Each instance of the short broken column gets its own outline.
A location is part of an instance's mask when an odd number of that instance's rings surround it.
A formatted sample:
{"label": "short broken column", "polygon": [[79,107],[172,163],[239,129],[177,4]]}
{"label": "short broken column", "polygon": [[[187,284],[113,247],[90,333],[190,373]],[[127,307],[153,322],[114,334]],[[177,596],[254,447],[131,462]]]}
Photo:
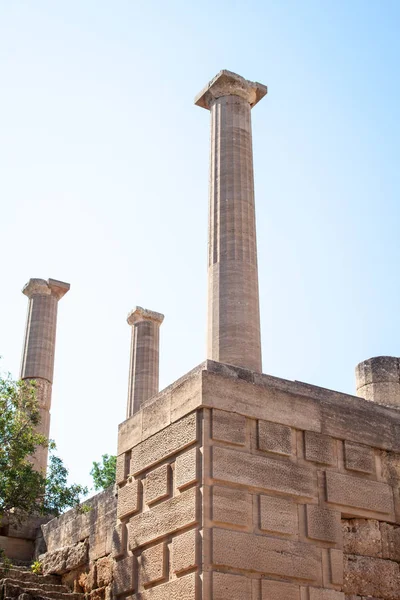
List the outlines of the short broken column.
{"label": "short broken column", "polygon": [[158,393],[159,389],[159,329],[164,319],[164,315],[141,307],[137,307],[129,313],[127,320],[132,329],[131,340],[130,369],[128,386],[127,419],[138,411],[144,402]]}
{"label": "short broken column", "polygon": [[[58,301],[70,290],[70,284],[52,279],[45,280],[34,278],[29,280],[22,291],[29,299],[28,311],[21,369],[21,380],[36,380],[36,393],[40,414],[40,423],[36,430],[48,439],[50,430],[50,415],[56,339]],[[45,473],[47,468],[48,449],[39,447],[32,458],[32,462],[38,471]]]}
{"label": "short broken column", "polygon": [[400,359],[396,357],[386,356],[378,356],[366,360],[360,363],[356,367],[356,385],[357,395],[366,399],[382,405],[400,408]]}
{"label": "short broken column", "polygon": [[223,69],[195,99],[195,104],[211,111],[211,141],[209,207],[208,269],[208,358],[217,361],[262,372],[257,255],[251,119],[251,109],[267,94],[267,87],[256,82],[251,82],[232,72]]}

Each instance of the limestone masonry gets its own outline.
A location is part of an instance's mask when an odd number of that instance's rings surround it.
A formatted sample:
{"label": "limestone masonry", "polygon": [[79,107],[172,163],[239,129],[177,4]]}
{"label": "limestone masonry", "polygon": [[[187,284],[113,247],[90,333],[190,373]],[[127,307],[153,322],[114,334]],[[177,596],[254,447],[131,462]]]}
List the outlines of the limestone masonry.
{"label": "limestone masonry", "polygon": [[[164,316],[138,307],[128,316],[132,337],[127,418],[119,427],[116,485],[88,501],[92,509],[84,515],[75,509],[43,525],[39,536],[33,526],[20,532],[25,554],[40,555],[45,575],[59,575],[59,584],[95,600],[400,600],[400,360],[393,357],[374,357],[359,364],[356,369],[357,397],[294,381],[289,381],[262,374],[250,110],[266,94],[267,87],[222,70],[196,99],[196,104],[211,111],[208,350],[207,360],[167,388],[158,393],[159,331]],[[25,351],[23,376],[43,380],[51,386],[54,348],[56,296],[27,321],[36,350]],[[0,537],[0,544],[17,557],[23,554],[13,543],[19,532]],[[39,289],[66,284],[40,282]],[[52,297],[52,291],[35,295],[36,299]]]}

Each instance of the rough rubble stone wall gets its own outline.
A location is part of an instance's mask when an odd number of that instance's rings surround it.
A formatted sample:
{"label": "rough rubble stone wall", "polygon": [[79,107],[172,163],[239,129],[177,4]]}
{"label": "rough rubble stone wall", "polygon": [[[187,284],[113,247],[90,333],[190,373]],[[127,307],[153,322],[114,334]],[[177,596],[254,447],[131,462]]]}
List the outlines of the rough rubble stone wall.
{"label": "rough rubble stone wall", "polygon": [[113,562],[111,555],[112,547],[112,536],[116,521],[117,502],[114,488],[110,488],[86,501],[85,505],[91,509],[87,512],[83,512],[78,509],[71,510],[59,517],[42,526],[42,531],[47,550],[45,554],[40,556],[44,574],[56,574],[61,575],[63,584],[67,585],[76,592],[84,592],[89,595],[92,600],[105,600],[112,597],[112,585]]}
{"label": "rough rubble stone wall", "polygon": [[344,590],[347,600],[364,600],[372,597],[377,600],[397,600],[400,596],[400,532],[398,506],[400,479],[400,455],[390,452],[376,451],[377,461],[377,466],[380,470],[382,478],[387,481],[393,486],[396,505],[396,523],[388,522],[384,520],[354,518],[350,519],[342,518],[344,561]]}
{"label": "rough rubble stone wall", "polygon": [[[115,547],[114,595],[118,597],[132,595],[139,600],[212,600],[358,600],[362,598],[392,600],[400,599],[400,583],[397,576],[397,525],[399,521],[400,414],[357,398],[294,382],[290,382],[207,361],[204,365],[145,405],[142,410],[120,426],[118,466],[118,522],[114,537]],[[348,542],[342,531],[342,522],[375,522],[382,538],[380,556],[348,552]],[[366,581],[374,581],[375,588],[366,588]]]}

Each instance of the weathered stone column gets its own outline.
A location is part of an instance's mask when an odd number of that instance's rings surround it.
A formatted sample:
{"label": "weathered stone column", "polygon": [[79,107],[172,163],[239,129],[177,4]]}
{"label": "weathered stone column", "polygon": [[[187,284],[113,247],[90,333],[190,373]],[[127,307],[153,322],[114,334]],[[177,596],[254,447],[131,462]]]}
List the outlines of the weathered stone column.
{"label": "weathered stone column", "polygon": [[380,356],[371,358],[360,363],[356,367],[356,383],[357,395],[378,404],[400,408],[400,359],[396,357],[384,356]]}
{"label": "weathered stone column", "polygon": [[131,344],[130,367],[128,387],[127,418],[131,417],[135,413],[139,410],[143,402],[157,394],[159,390],[159,329],[164,319],[164,315],[141,307],[137,307],[128,314],[127,322],[132,327]]}
{"label": "weathered stone column", "polygon": [[195,99],[195,104],[211,111],[210,201],[209,207],[208,274],[208,358],[221,362],[261,372],[262,368],[255,212],[251,120],[251,108],[268,93],[265,85],[248,81],[233,73],[222,70]]}
{"label": "weathered stone column", "polygon": [[[21,369],[21,380],[35,380],[41,420],[37,431],[48,438],[50,430],[50,414],[55,352],[58,301],[69,291],[71,285],[56,280],[30,279],[22,291],[29,299],[28,311]],[[38,448],[32,460],[37,470],[45,472],[47,467],[48,448]]]}

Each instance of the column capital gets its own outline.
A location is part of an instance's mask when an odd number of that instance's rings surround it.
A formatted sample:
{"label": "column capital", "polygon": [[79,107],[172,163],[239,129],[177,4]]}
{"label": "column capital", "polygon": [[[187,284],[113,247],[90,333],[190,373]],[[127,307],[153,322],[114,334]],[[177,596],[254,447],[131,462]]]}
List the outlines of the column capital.
{"label": "column capital", "polygon": [[144,321],[151,321],[155,322],[160,325],[161,325],[164,319],[164,315],[163,314],[146,309],[139,306],[136,306],[128,315],[127,319],[127,323],[132,326],[136,323]]}
{"label": "column capital", "polygon": [[22,293],[29,298],[31,298],[36,295],[53,295],[59,300],[68,292],[70,288],[70,284],[53,279],[49,278],[47,281],[43,279],[35,278],[31,278],[28,282],[23,288]]}
{"label": "column capital", "polygon": [[221,70],[195,98],[195,104],[201,108],[210,109],[214,101],[223,96],[235,95],[244,99],[249,103],[251,107],[255,106],[267,93],[267,86],[256,82],[248,81],[239,75],[227,70]]}

